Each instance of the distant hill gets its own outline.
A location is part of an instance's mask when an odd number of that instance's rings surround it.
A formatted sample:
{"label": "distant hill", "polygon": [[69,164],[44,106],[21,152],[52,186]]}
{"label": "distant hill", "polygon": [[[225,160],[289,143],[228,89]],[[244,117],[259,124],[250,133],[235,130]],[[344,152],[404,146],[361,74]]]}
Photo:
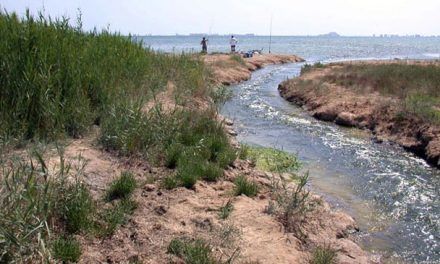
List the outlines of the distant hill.
{"label": "distant hill", "polygon": [[330,33],[318,35],[318,36],[329,37],[340,37],[340,35],[338,33],[334,32],[330,32]]}

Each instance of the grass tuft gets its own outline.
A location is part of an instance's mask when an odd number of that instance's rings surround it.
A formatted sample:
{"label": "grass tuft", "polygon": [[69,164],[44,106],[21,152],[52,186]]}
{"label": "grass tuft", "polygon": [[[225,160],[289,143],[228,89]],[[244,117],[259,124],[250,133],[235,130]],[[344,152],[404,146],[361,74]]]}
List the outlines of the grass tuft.
{"label": "grass tuft", "polygon": [[76,263],[79,259],[81,255],[81,247],[78,241],[76,241],[74,237],[71,237],[67,238],[60,238],[55,241],[54,242],[52,248],[54,258],[64,263]]}
{"label": "grass tuft", "polygon": [[170,243],[168,247],[168,253],[182,258],[185,263],[202,264],[215,264],[216,262],[212,254],[212,250],[209,244],[204,241],[200,239],[192,240],[185,238],[181,239],[173,239]]}
{"label": "grass tuft", "polygon": [[76,183],[75,185],[70,186],[67,188],[60,206],[60,210],[68,232],[73,233],[77,233],[83,231],[87,231],[91,226],[94,207],[94,202],[91,196],[89,191],[85,185],[80,183]]}
{"label": "grass tuft", "polygon": [[218,166],[217,164],[211,163],[207,163],[205,164],[204,165],[204,170],[203,174],[202,179],[209,182],[215,182],[219,180],[223,175],[223,169]]}
{"label": "grass tuft", "polygon": [[129,198],[135,189],[136,187],[136,181],[133,174],[130,172],[122,172],[119,178],[112,182],[112,183],[109,189],[106,194],[106,199],[107,201],[111,201],[117,199],[125,199]]}
{"label": "grass tuft", "polygon": [[249,197],[253,197],[257,195],[259,188],[257,183],[250,181],[244,176],[238,176],[235,180],[234,182],[235,186],[234,193],[237,197],[238,196],[243,194]]}
{"label": "grass tuft", "polygon": [[311,264],[335,264],[336,262],[337,252],[329,246],[325,246],[323,247],[319,247],[314,250],[311,262]]}

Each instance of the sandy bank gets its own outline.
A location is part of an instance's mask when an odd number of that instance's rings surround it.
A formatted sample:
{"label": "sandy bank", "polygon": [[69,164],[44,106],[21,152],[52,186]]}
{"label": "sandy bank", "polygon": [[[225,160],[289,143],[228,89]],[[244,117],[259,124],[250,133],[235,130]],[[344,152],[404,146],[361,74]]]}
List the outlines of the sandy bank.
{"label": "sandy bank", "polygon": [[[439,125],[408,111],[405,107],[408,102],[408,98],[402,98],[391,93],[386,95],[378,91],[382,89],[368,79],[351,72],[348,63],[338,63],[323,67],[314,68],[302,74],[299,78],[286,81],[279,85],[279,91],[282,97],[289,101],[302,106],[318,119],[326,121],[334,122],[340,125],[372,130],[376,140],[380,142],[385,140],[396,143],[419,156],[425,158],[429,163],[440,167],[440,129]],[[409,64],[425,66],[430,64],[426,62],[360,62],[353,64],[365,67],[381,64]],[[433,105],[431,111],[435,114],[437,110]],[[406,86],[405,82],[402,87]]]}
{"label": "sandy bank", "polygon": [[[186,263],[181,259],[169,253],[168,248],[173,239],[185,237],[203,239],[212,247],[212,254],[222,262],[233,256],[231,263],[310,263],[315,249],[319,247],[331,247],[337,254],[337,263],[378,263],[375,259],[359,247],[352,239],[352,234],[358,230],[354,219],[345,213],[334,210],[320,197],[311,194],[313,208],[301,217],[299,223],[300,232],[295,232],[286,227],[276,215],[268,213],[269,204],[274,202],[273,182],[287,175],[261,171],[255,168],[255,164],[248,160],[237,160],[225,170],[222,179],[216,182],[198,181],[193,191],[182,187],[168,190],[163,187],[164,179],[176,173],[175,170],[152,164],[139,157],[120,157],[99,147],[96,143],[99,130],[86,137],[69,141],[65,149],[66,158],[74,162],[79,162],[78,154],[86,165],[84,169],[84,180],[100,207],[110,206],[103,203],[102,198],[115,176],[124,171],[132,171],[139,185],[132,198],[138,206],[123,224],[110,236],[104,238],[84,235],[76,235],[83,250],[79,263]],[[193,107],[200,110],[206,110],[208,103],[202,98],[196,98],[187,106],[180,106],[174,98],[177,88],[173,83],[168,83],[167,88],[156,96],[154,101],[147,103],[143,110],[148,113],[159,103],[166,114],[182,107]],[[234,196],[234,180],[241,175],[258,184],[261,189],[256,197]],[[289,62],[297,57],[280,57],[276,55],[252,59],[254,68],[261,67],[267,64]],[[226,220],[219,216],[220,211],[228,202],[232,203],[234,209]],[[225,129],[230,134],[234,134],[231,120],[224,120]],[[229,55],[217,55],[223,60],[228,61]],[[231,136],[231,144],[237,146],[238,142]],[[51,163],[57,163],[57,157],[53,157]]]}
{"label": "sandy bank", "polygon": [[215,54],[213,55],[205,55],[203,59],[212,72],[214,82],[227,85],[238,83],[249,79],[252,72],[267,65],[274,64],[279,64],[305,61],[301,58],[294,55],[288,55],[270,54],[256,55],[251,58],[242,58],[238,55],[220,54]]}
{"label": "sandy bank", "polygon": [[[127,222],[117,229],[113,235],[104,239],[82,236],[78,236],[84,250],[79,263],[184,263],[179,259],[167,253],[168,246],[173,239],[183,237],[195,237],[203,239],[211,244],[215,256],[224,260],[236,252],[239,252],[232,263],[310,263],[314,248],[329,246],[337,252],[337,263],[375,263],[370,256],[351,240],[351,234],[357,231],[356,221],[348,215],[330,208],[328,204],[317,196],[312,196],[316,207],[301,220],[301,236],[289,230],[273,215],[266,212],[269,202],[272,198],[271,186],[273,181],[282,175],[260,171],[254,168],[253,164],[248,161],[238,160],[224,172],[224,180],[214,183],[199,181],[193,191],[182,187],[172,190],[163,189],[160,184],[161,180],[171,174],[172,170],[161,167],[153,167],[140,160],[122,159],[100,150],[95,146],[92,139],[73,140],[65,152],[66,158],[74,160],[80,152],[82,159],[86,162],[84,182],[90,187],[93,196],[98,199],[103,196],[114,176],[125,170],[131,170],[140,184],[132,198],[139,205]],[[233,180],[240,175],[244,175],[249,179],[258,183],[261,189],[257,197],[251,198],[243,195],[236,197],[232,196],[234,186]],[[229,201],[233,203],[234,209],[228,219],[222,220],[219,216],[219,209]]]}

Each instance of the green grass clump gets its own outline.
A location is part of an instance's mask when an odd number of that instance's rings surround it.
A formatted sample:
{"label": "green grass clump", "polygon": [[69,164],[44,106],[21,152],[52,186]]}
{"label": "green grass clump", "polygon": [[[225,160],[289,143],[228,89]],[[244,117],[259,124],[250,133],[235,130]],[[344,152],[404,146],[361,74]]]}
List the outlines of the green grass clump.
{"label": "green grass clump", "polygon": [[165,166],[168,168],[172,169],[176,168],[177,164],[183,150],[183,146],[180,144],[172,144],[166,149],[165,156]]}
{"label": "green grass clump", "polygon": [[235,150],[231,148],[228,148],[219,153],[217,160],[218,165],[222,168],[226,168],[229,166],[233,165],[233,164],[237,157],[237,154]]}
{"label": "green grass clump", "polygon": [[216,182],[220,178],[223,176],[223,169],[218,166],[217,164],[211,163],[205,163],[204,165],[202,179],[209,182]]}
{"label": "green grass clump", "polygon": [[204,167],[203,160],[199,160],[198,156],[187,155],[179,159],[179,163],[177,171],[176,178],[179,182],[179,186],[182,186],[189,189],[193,189],[196,183],[202,176],[204,172]]}
{"label": "green grass clump", "polygon": [[334,264],[336,263],[337,251],[333,249],[328,246],[323,246],[325,247],[319,247],[314,250],[312,257],[311,264]]}
{"label": "green grass clump", "polygon": [[234,207],[231,200],[229,200],[226,204],[219,209],[219,215],[220,219],[224,220],[227,219],[232,212],[234,208]]}
{"label": "green grass clump", "polygon": [[79,259],[81,255],[81,247],[78,241],[77,241],[72,237],[68,237],[70,238],[60,238],[55,241],[54,242],[52,248],[54,258],[64,263],[76,263]]}
{"label": "green grass clump", "polygon": [[66,189],[60,204],[60,210],[68,232],[73,233],[77,233],[83,231],[87,231],[90,227],[92,222],[92,218],[94,207],[94,202],[91,196],[89,191],[85,185],[80,183],[76,183]]}
{"label": "green grass clump", "polygon": [[127,172],[122,172],[119,178],[112,182],[110,187],[108,191],[107,190],[106,199],[107,201],[111,201],[117,199],[125,199],[129,198],[135,189],[136,187],[136,181],[133,174],[130,172],[125,171]]}
{"label": "green grass clump", "polygon": [[168,247],[168,253],[180,257],[185,263],[200,264],[215,264],[216,262],[212,254],[212,250],[209,244],[204,241],[199,239],[195,240],[192,240],[184,238],[182,239],[173,239],[170,243]]}
{"label": "green grass clump", "polygon": [[281,150],[276,149],[272,148],[256,147],[252,146],[246,146],[245,152],[240,155],[255,162],[257,168],[264,171],[277,172],[295,172],[300,168],[301,164],[296,156]]}
{"label": "green grass clump", "polygon": [[168,190],[171,190],[178,187],[179,186],[179,182],[176,176],[174,175],[170,175],[166,177],[165,177],[162,182],[162,187]]}
{"label": "green grass clump", "polygon": [[254,182],[250,181],[244,176],[240,176],[236,178],[234,182],[235,186],[234,193],[237,197],[238,196],[243,194],[249,197],[253,197],[257,195],[259,188],[258,184]]}

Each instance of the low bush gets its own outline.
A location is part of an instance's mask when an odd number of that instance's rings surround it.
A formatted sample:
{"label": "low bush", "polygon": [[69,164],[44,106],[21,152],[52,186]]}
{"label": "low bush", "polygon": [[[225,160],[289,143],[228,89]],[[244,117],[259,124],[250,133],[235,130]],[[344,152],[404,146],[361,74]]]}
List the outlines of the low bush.
{"label": "low bush", "polygon": [[121,173],[120,177],[112,182],[110,187],[107,191],[106,195],[106,199],[107,201],[111,201],[117,199],[125,199],[129,198],[135,189],[136,187],[136,181],[133,174],[130,172],[125,171]]}
{"label": "low bush", "polygon": [[250,181],[244,176],[238,176],[235,180],[234,182],[235,186],[234,193],[237,197],[238,196],[243,194],[249,197],[253,197],[257,195],[259,188],[257,183]]}

